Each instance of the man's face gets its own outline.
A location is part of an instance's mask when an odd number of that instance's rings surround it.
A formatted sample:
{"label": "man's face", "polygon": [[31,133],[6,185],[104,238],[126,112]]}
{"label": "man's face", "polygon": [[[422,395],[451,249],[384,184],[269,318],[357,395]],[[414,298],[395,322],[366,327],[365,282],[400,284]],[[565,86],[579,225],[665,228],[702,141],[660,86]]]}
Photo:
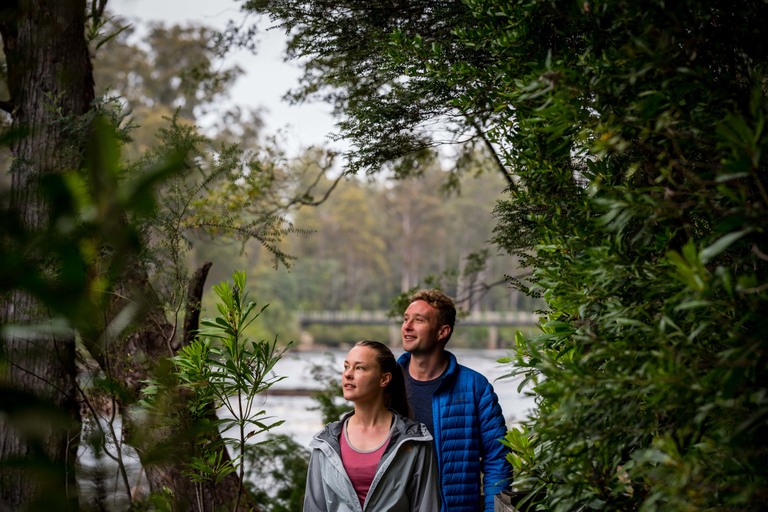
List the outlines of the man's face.
{"label": "man's face", "polygon": [[447,325],[440,325],[438,319],[438,310],[424,301],[419,300],[410,304],[406,310],[401,328],[401,332],[404,350],[414,355],[424,355],[431,354],[442,349],[444,344],[441,340],[445,339],[451,331]]}

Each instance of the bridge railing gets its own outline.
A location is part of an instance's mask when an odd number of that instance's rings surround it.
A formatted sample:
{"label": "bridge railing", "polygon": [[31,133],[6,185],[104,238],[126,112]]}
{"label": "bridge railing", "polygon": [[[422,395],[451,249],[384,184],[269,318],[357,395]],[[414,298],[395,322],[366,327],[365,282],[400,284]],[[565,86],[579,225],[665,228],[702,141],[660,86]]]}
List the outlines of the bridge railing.
{"label": "bridge railing", "polygon": [[[305,349],[310,349],[314,344],[314,338],[306,328],[311,325],[321,324],[330,325],[389,325],[389,341],[392,346],[400,344],[400,329],[401,319],[388,317],[388,311],[381,310],[367,311],[360,310],[354,311],[318,311],[297,311],[298,322],[302,331],[300,346]],[[467,316],[457,319],[457,327],[468,326],[483,326],[488,327],[488,340],[487,347],[491,349],[499,348],[499,327],[518,327],[535,325],[538,319],[533,313],[522,311],[485,311],[483,312],[474,312]]]}
{"label": "bridge railing", "polygon": [[[300,310],[297,314],[297,319],[302,327],[314,324],[373,324],[380,325],[399,324],[402,320],[398,318],[387,318],[388,311],[382,310],[373,310],[369,311],[359,310],[336,311]],[[468,316],[457,319],[457,325],[472,326],[508,326],[533,325],[538,321],[538,317],[531,312],[519,311],[483,311],[479,312],[472,312]]]}

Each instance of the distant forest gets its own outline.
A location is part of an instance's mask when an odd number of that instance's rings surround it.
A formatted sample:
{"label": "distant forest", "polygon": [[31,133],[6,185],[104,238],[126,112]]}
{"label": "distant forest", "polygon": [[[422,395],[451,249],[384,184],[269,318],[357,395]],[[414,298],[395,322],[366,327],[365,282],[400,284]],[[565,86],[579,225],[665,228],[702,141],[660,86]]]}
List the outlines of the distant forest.
{"label": "distant forest", "polygon": [[[223,159],[229,144],[269,164],[274,210],[245,208],[232,212],[227,201],[235,195],[251,199],[242,191],[258,189],[260,183],[246,180],[256,175],[246,169],[234,188],[209,187],[211,196],[223,198],[219,204],[206,201],[183,235],[182,263],[157,263],[156,281],[178,282],[180,268],[198,269],[206,261],[213,262],[202,301],[202,316],[215,315],[215,298],[209,286],[229,278],[234,269],[246,269],[255,301],[271,305],[252,326],[257,335],[269,338],[278,332],[281,342],[300,339],[295,310],[390,310],[394,297],[417,286],[440,287],[456,298],[462,311],[533,311],[545,304],[510,287],[504,275],[525,276],[531,272],[518,267],[518,259],[490,243],[497,220],[492,213],[507,184],[484,146],[418,151],[394,164],[384,166],[376,177],[348,175],[339,179],[344,159],[323,148],[308,148],[300,157],[286,156],[278,137],[264,132],[259,110],[236,106],[222,112],[221,104],[244,69],[220,66],[208,43],[215,33],[204,26],[170,26],[152,24],[143,38],[132,25],[106,42],[93,63],[98,94],[120,99],[131,125],[130,142],[121,150],[125,158],[140,163],[150,149],[175,145],[171,118],[183,127],[196,125],[205,116],[219,121],[203,130],[207,138],[197,146]],[[310,329],[317,343],[332,345],[351,341],[362,336],[388,338],[387,327],[364,328],[352,326],[339,329],[314,326]],[[217,227],[222,224],[257,226],[276,211],[278,229],[262,237],[242,236],[239,231]],[[461,346],[485,346],[487,336],[486,328],[459,329],[452,343]],[[179,187],[195,187],[198,179],[194,173],[165,191],[169,218],[175,217],[171,206]],[[514,338],[515,328],[500,329],[502,347]],[[173,229],[160,228],[150,235],[164,240]],[[121,28],[129,24],[117,16],[108,23]],[[172,250],[160,243],[160,261]],[[219,208],[227,212],[219,216],[209,213]],[[300,200],[285,200],[306,191]]]}
{"label": "distant forest", "polygon": [[[106,25],[117,33],[95,54],[94,67],[97,95],[121,103],[127,142],[121,151],[131,171],[176,143],[177,132],[196,126],[204,116],[217,119],[196,142],[199,151],[221,156],[236,143],[238,150],[273,163],[272,187],[276,188],[274,203],[288,203],[290,207],[275,206],[278,229],[265,238],[242,236],[235,230],[199,227],[220,222],[207,212],[188,221],[181,241],[173,250],[163,244],[169,230],[161,225],[175,215],[170,206],[182,188],[194,189],[200,180],[193,174],[166,189],[166,215],[150,229],[148,237],[160,240],[154,276],[159,289],[172,290],[186,269],[197,269],[206,261],[213,262],[202,301],[202,316],[215,314],[215,298],[209,286],[229,277],[234,269],[245,269],[256,301],[270,306],[251,327],[257,335],[268,337],[277,332],[281,341],[298,340],[300,334],[294,313],[298,310],[390,310],[394,297],[415,287],[439,287],[455,297],[463,311],[533,311],[545,304],[510,287],[504,275],[527,276],[531,271],[518,267],[518,260],[492,244],[495,205],[507,184],[482,145],[468,152],[449,147],[440,151],[421,151],[397,165],[410,167],[407,173],[393,166],[374,178],[350,175],[340,178],[341,158],[322,148],[308,148],[300,157],[287,157],[278,138],[264,132],[259,110],[238,106],[221,108],[234,82],[245,71],[236,66],[221,67],[209,44],[215,31],[203,26],[171,26],[155,23],[140,31],[118,15],[110,17]],[[362,335],[386,339],[387,327],[333,329],[315,326],[310,329],[318,343],[332,345],[348,342]],[[485,346],[487,329],[475,327],[460,330],[452,341],[459,346]],[[268,214],[243,208],[234,214],[242,224],[261,223]],[[514,339],[515,328],[503,328],[499,332],[502,346]],[[304,202],[284,198],[305,190],[315,194]],[[180,259],[169,266],[164,260],[180,246]],[[227,204],[207,203],[199,209],[229,208]],[[209,186],[211,197],[232,192]],[[0,166],[6,171],[11,161],[0,153]],[[9,180],[9,175],[2,171],[0,180]]]}
{"label": "distant forest", "polygon": [[[196,239],[190,253],[192,269],[208,260],[214,262],[208,281],[217,282],[226,278],[232,268],[246,268],[256,301],[271,304],[255,323],[266,333],[279,333],[281,340],[298,339],[298,326],[294,320],[295,310],[390,310],[392,300],[400,293],[417,286],[439,286],[458,299],[464,311],[532,311],[544,304],[513,289],[504,280],[504,273],[517,267],[516,258],[499,252],[489,244],[495,222],[491,213],[504,183],[498,173],[478,171],[476,176],[464,179],[459,190],[446,190],[446,174],[435,159],[421,176],[403,181],[370,181],[353,178],[343,180],[325,202],[317,207],[300,209],[292,218],[294,225],[302,231],[288,236],[279,247],[292,258],[289,267],[275,264],[272,254],[258,243],[251,242],[242,250],[238,242],[223,243],[205,238]],[[389,335],[386,326],[360,326],[336,327],[310,326],[317,343],[332,345],[348,342],[363,336],[386,340]],[[457,346],[484,346],[487,339],[487,328],[467,327],[458,329],[452,343]],[[502,328],[499,333],[502,347],[514,338],[515,328]],[[214,297],[208,293],[203,300],[203,316],[214,308]],[[527,274],[521,267],[516,275]]]}

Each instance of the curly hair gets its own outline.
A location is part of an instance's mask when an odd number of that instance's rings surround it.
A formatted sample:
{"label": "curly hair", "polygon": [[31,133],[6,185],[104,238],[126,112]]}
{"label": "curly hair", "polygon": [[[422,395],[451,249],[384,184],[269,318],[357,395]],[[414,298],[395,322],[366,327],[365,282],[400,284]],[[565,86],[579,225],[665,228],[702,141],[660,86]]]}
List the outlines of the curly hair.
{"label": "curly hair", "polygon": [[456,308],[453,300],[441,291],[436,289],[421,289],[410,297],[410,303],[420,300],[425,302],[438,310],[438,315],[437,320],[440,325],[446,325],[450,327],[450,332],[448,336],[445,340],[447,342],[450,338],[453,332],[456,318]]}

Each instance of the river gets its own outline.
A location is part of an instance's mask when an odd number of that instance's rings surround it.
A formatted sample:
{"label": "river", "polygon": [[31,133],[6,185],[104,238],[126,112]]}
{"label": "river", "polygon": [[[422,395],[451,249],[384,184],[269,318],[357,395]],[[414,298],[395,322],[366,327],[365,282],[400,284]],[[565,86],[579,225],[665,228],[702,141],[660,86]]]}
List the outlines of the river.
{"label": "river", "polygon": [[[272,430],[271,433],[287,434],[292,436],[301,444],[306,446],[314,434],[322,428],[320,412],[307,409],[314,406],[315,402],[309,396],[293,396],[281,394],[289,390],[303,390],[320,388],[321,384],[313,380],[310,370],[313,363],[323,364],[330,361],[341,372],[348,349],[342,350],[288,352],[275,367],[275,375],[288,377],[273,386],[282,393],[267,393],[260,405],[275,420],[285,420],[284,424]],[[481,373],[491,381],[498,396],[501,407],[508,426],[512,426],[523,420],[535,406],[533,398],[516,392],[521,378],[500,378],[509,372],[510,366],[497,363],[497,359],[507,356],[508,350],[456,349],[452,351],[460,363]],[[395,356],[399,357],[403,352],[395,350]]]}

